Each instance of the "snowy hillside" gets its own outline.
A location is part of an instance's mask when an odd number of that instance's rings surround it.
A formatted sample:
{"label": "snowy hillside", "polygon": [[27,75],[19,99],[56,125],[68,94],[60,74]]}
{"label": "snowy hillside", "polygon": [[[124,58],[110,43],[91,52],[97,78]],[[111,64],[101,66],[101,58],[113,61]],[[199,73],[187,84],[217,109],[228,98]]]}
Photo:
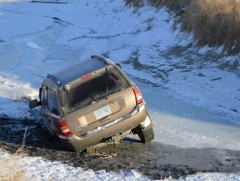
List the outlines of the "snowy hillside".
{"label": "snowy hillside", "polygon": [[[38,97],[38,90],[44,77],[49,73],[53,73],[65,67],[87,58],[94,54],[100,54],[110,58],[116,62],[122,64],[123,70],[139,85],[146,100],[153,120],[156,137],[155,142],[178,146],[185,148],[200,148],[209,147],[227,149],[240,150],[240,82],[237,74],[218,69],[217,65],[207,62],[212,58],[217,59],[218,55],[216,51],[208,48],[197,50],[191,46],[191,37],[172,30],[173,18],[163,9],[158,10],[148,5],[140,9],[132,7],[126,7],[123,1],[101,0],[82,1],[66,0],[56,1],[60,3],[31,2],[30,0],[0,0],[0,7],[0,98],[0,121],[9,118],[17,121],[38,119],[35,113],[28,108],[28,100]],[[59,180],[73,180],[77,178],[100,180],[148,180],[146,176],[134,170],[122,170],[118,173],[110,173],[103,170],[95,172],[89,169],[87,172],[81,168],[70,167],[58,162],[47,161],[41,158],[33,157],[27,157],[22,160],[31,177],[37,180],[45,180],[52,178]],[[239,174],[200,174],[187,179],[192,180],[217,180],[221,177],[227,180],[240,180]],[[2,151],[1,161],[10,153]],[[7,141],[0,138],[1,142]],[[62,173],[56,176],[58,172]]]}

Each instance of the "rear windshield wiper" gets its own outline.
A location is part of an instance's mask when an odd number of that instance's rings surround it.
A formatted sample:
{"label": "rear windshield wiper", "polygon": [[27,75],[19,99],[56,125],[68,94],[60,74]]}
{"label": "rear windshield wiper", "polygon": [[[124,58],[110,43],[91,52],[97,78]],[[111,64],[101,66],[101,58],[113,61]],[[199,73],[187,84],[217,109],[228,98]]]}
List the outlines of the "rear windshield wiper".
{"label": "rear windshield wiper", "polygon": [[94,97],[92,104],[98,102],[103,99],[108,99],[108,97],[112,94],[117,92],[121,90],[122,89],[115,89],[111,91],[106,93],[107,94],[104,94],[101,96]]}

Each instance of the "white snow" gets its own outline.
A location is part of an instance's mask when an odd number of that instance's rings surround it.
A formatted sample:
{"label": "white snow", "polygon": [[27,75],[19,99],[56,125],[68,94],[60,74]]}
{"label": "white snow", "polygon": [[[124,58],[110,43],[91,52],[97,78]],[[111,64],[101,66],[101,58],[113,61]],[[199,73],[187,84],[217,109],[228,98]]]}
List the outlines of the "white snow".
{"label": "white snow", "polygon": [[[0,165],[3,163],[8,166],[7,171],[15,170],[17,172],[23,172],[23,179],[30,179],[36,181],[55,180],[62,181],[69,180],[67,181],[82,180],[107,180],[124,181],[122,180],[130,181],[134,181],[136,180],[141,181],[145,181],[150,180],[144,176],[140,173],[133,170],[127,170],[129,171],[121,170],[117,172],[106,172],[105,170],[95,171],[91,169],[84,169],[80,167],[74,167],[67,164],[64,164],[58,161],[49,161],[41,157],[29,157],[24,155],[12,155],[4,151],[0,151],[1,156],[0,159]],[[178,179],[180,181],[205,181],[207,180],[212,181],[223,180],[232,181],[236,181],[240,180],[240,174],[226,173],[225,174],[221,173],[198,173],[198,174]],[[165,181],[174,181],[175,179],[170,178]]]}
{"label": "white snow", "polygon": [[[123,180],[149,180],[141,174],[133,170],[125,171],[120,169],[118,173],[112,172],[106,172],[105,170],[95,171],[91,169],[84,169],[80,167],[74,167],[67,164],[64,164],[58,161],[49,161],[41,157],[29,157],[22,155],[12,155],[6,152],[0,151],[1,155],[0,164],[5,162],[5,165],[9,165],[6,169],[10,171],[15,169],[16,173],[23,171],[23,175],[28,181],[28,179],[36,181],[55,180],[62,181],[69,180],[67,181],[82,180],[114,180],[118,181]],[[0,172],[1,174],[1,169]],[[1,176],[0,179],[1,181]]]}
{"label": "white snow", "polygon": [[[148,104],[154,123],[156,137],[155,141],[184,147],[212,147],[234,149],[239,150],[240,124],[240,83],[238,75],[219,69],[213,64],[201,66],[197,63],[186,66],[185,62],[189,60],[198,60],[206,58],[204,54],[211,55],[212,48],[206,47],[199,50],[187,47],[192,40],[191,36],[172,31],[173,21],[168,13],[163,9],[157,10],[153,7],[147,5],[139,10],[125,6],[123,1],[102,0],[82,1],[68,0],[66,4],[42,3],[32,3],[28,0],[0,0],[0,85],[0,113],[16,119],[31,117],[27,103],[21,100],[28,97],[37,98],[38,94],[38,89],[44,77],[49,73],[53,73],[80,60],[87,58],[92,54],[105,54],[115,61],[121,63],[125,72],[135,80],[140,87]],[[39,180],[47,180],[51,178],[57,180],[74,180],[74,178],[101,180],[148,180],[143,175],[132,170],[115,173],[109,173],[103,170],[98,172],[90,170],[84,171],[80,168],[74,168],[58,162],[47,161],[42,158],[25,157],[20,161],[28,171],[30,177]],[[195,176],[188,177],[187,180],[239,180],[240,176],[234,174],[200,173]],[[234,61],[237,57],[225,57],[221,60],[228,62]],[[220,54],[221,47],[212,53]],[[1,159],[8,153],[2,152]],[[131,60],[138,60],[137,66]]]}

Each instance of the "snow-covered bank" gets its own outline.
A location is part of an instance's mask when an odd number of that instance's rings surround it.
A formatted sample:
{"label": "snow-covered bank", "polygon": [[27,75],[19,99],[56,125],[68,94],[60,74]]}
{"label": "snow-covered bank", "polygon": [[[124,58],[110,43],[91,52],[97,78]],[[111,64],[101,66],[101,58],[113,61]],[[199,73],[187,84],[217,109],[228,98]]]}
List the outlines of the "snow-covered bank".
{"label": "snow-covered bank", "polygon": [[[165,10],[157,10],[150,6],[146,6],[138,10],[125,6],[123,1],[102,0],[82,1],[68,0],[66,4],[40,3],[33,3],[29,0],[6,1],[0,5],[0,63],[0,115],[16,119],[33,116],[29,109],[26,101],[29,97],[33,98],[38,96],[38,89],[42,80],[48,73],[52,73],[88,57],[92,54],[103,54],[122,64],[123,69],[139,84],[150,109],[154,122],[156,137],[155,141],[186,147],[210,147],[227,148],[239,150],[240,125],[240,81],[236,74],[218,69],[214,64],[202,63],[204,59],[218,58],[213,51],[206,50],[199,52],[190,46],[191,39],[182,40],[181,34],[172,32],[172,19]],[[25,169],[29,171],[30,177],[45,181],[49,178],[60,180],[73,179],[78,176],[84,179],[135,180],[145,180],[148,179],[133,170],[129,170],[117,173],[109,173],[104,170],[97,172],[67,166],[61,163],[33,157],[24,157],[22,163],[26,165]],[[188,179],[204,180],[208,178],[218,180],[219,176],[231,180],[238,180],[240,175],[228,174],[199,174]],[[31,174],[37,171],[36,175]]]}
{"label": "snow-covered bank", "polygon": [[226,181],[239,181],[240,179],[240,175],[238,174],[230,174],[214,173],[199,173],[199,174],[192,176],[190,176],[184,179],[180,179],[180,180],[185,181],[215,181],[219,180]]}
{"label": "snow-covered bank", "polygon": [[[25,178],[16,180],[70,180],[68,181],[78,180],[143,180],[141,181],[158,179],[155,180],[161,180],[163,179],[171,181],[178,179],[179,180],[219,180],[220,176],[224,180],[234,181],[239,179],[240,174],[236,172],[236,168],[233,168],[232,164],[238,164],[237,158],[233,158],[235,155],[225,150],[197,149],[179,149],[175,147],[159,145],[157,150],[151,149],[152,146],[142,148],[136,147],[134,150],[140,155],[132,155],[130,149],[124,151],[120,149],[115,152],[109,151],[106,148],[107,153],[102,152],[98,154],[81,156],[77,154],[71,153],[47,150],[37,149],[29,156],[21,152],[12,155],[4,151],[0,151],[1,155],[0,162],[0,167],[5,165],[4,170],[0,169],[0,180],[5,171],[13,176],[19,173]],[[217,170],[225,170],[228,172],[232,169],[235,173],[217,173],[213,170],[219,171]],[[196,173],[196,169],[201,169],[200,173],[189,176],[186,175]],[[205,173],[207,169],[212,173]],[[7,178],[11,175],[7,175],[3,178]],[[123,147],[119,146],[119,148],[126,147],[122,144]],[[16,171],[12,174],[11,170]],[[29,153],[32,151],[28,150],[26,151]],[[160,150],[162,153],[157,154]],[[129,145],[127,146],[131,147],[134,145]],[[196,156],[195,152],[199,153]],[[192,158],[194,154],[196,157]]]}
{"label": "snow-covered bank", "polygon": [[[115,61],[124,63],[124,69],[128,74],[138,78],[140,81],[150,85],[157,86],[169,89],[169,93],[176,97],[200,107],[232,116],[239,120],[240,116],[240,89],[239,91],[240,84],[239,77],[233,73],[222,71],[215,67],[207,65],[203,66],[193,61],[201,62],[204,58],[209,60],[210,56],[216,57],[213,52],[206,51],[201,54],[190,47],[191,39],[183,41],[180,35],[172,32],[172,24],[171,17],[163,10],[156,11],[153,7],[147,6],[138,10],[131,8],[126,8],[123,2],[97,2],[93,4],[84,1],[80,2],[69,1],[65,4],[37,3],[31,3],[28,1],[17,1],[14,3],[5,3],[1,5],[1,28],[0,36],[3,41],[0,44],[2,46],[1,51],[0,58],[2,62],[1,71],[7,71],[20,77],[24,81],[28,82],[36,88],[40,85],[41,80],[47,73],[56,71],[67,65],[72,64],[80,59],[84,59],[88,57],[92,54],[103,54],[110,57]],[[30,35],[39,31],[38,35]]]}
{"label": "snow-covered bank", "polygon": [[[30,157],[22,155],[12,155],[0,150],[1,157],[0,160],[0,166],[5,162],[6,169],[5,171],[9,173],[13,170],[17,172],[12,174],[12,176],[19,174],[22,178],[24,180],[40,181],[51,180],[63,181],[68,180],[68,181],[81,180],[121,180],[148,180],[146,177],[142,176],[142,174],[133,170],[125,171],[121,169],[118,173],[110,172],[106,172],[105,170],[101,170],[96,172],[89,168],[87,170],[80,167],[76,167],[61,163],[60,161],[49,161],[43,158],[39,157]],[[0,180],[2,179],[1,176],[4,174],[0,170]],[[2,178],[8,180],[9,175],[6,175],[6,178]]]}

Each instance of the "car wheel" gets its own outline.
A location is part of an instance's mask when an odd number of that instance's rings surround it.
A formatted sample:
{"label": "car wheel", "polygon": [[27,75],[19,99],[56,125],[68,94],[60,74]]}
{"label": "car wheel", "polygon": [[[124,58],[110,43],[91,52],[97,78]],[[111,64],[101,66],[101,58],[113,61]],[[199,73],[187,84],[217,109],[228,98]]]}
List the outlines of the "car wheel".
{"label": "car wheel", "polygon": [[135,130],[139,137],[142,143],[146,143],[152,141],[154,138],[154,132],[152,126],[152,125],[146,128],[141,128],[141,126],[136,127]]}

